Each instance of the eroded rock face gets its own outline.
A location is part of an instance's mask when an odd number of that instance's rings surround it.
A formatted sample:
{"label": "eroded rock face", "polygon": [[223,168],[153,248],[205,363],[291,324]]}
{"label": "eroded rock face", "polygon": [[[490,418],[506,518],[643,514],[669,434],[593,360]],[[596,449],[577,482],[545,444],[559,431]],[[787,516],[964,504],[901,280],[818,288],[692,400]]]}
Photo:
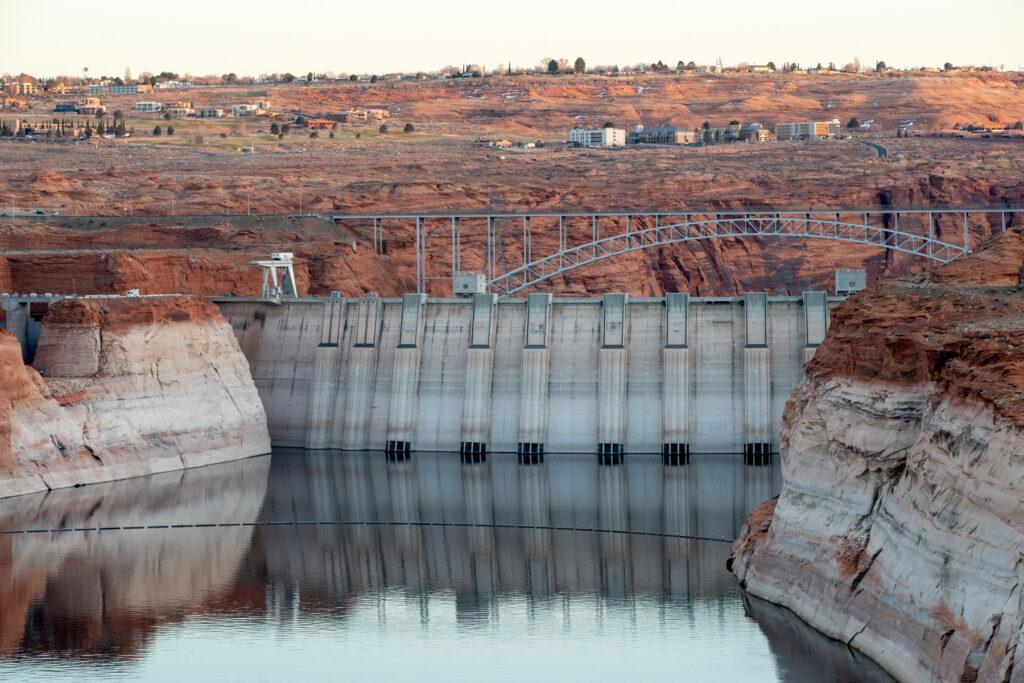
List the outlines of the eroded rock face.
{"label": "eroded rock face", "polygon": [[916,280],[887,283],[853,298],[834,312],[831,330],[787,406],[783,426],[783,493],[754,511],[734,547],[731,568],[750,593],[789,608],[818,629],[866,653],[902,680],[1024,680],[1024,603],[1022,599],[1024,536],[1024,289],[1016,281],[1024,260],[1024,237],[1011,231],[994,239],[981,252]]}
{"label": "eroded rock face", "polygon": [[137,476],[231,460],[269,452],[270,446],[265,414],[247,365],[231,330],[212,302],[184,297],[161,297],[138,299],[71,299],[52,305],[43,323],[33,368],[23,366],[17,341],[9,333],[0,334],[0,432],[4,444],[0,454],[0,497]]}

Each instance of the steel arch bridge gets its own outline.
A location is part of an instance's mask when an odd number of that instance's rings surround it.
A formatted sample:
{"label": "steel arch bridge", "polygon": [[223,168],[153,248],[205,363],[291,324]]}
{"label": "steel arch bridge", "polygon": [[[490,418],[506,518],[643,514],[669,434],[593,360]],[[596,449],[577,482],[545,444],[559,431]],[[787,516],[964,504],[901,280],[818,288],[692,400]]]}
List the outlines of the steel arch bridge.
{"label": "steel arch bridge", "polygon": [[[971,252],[972,235],[982,237],[1018,224],[1023,208],[952,208],[788,211],[768,210],[729,212],[718,210],[663,212],[397,214],[330,216],[334,222],[364,226],[371,224],[375,252],[386,253],[385,243],[400,231],[412,229],[415,246],[417,292],[426,292],[430,281],[452,279],[463,270],[463,250],[471,271],[484,273],[489,291],[508,296],[577,268],[638,250],[709,239],[755,237],[818,239],[873,246],[945,263]],[[439,239],[450,241],[450,264],[429,262],[427,243]],[[557,231],[557,246],[535,258],[532,245],[538,235],[552,242]]]}

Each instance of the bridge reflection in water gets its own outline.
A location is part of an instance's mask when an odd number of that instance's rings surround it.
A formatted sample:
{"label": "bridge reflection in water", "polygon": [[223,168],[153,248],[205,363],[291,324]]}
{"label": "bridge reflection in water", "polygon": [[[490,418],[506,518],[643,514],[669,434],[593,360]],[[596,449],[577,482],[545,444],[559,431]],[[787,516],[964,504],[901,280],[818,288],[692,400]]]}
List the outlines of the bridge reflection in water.
{"label": "bridge reflection in water", "polygon": [[[463,661],[468,668],[547,667],[546,653],[579,674],[609,666],[607,649],[628,644],[616,661],[630,670],[672,665],[669,671],[698,673],[732,648],[743,650],[743,659],[719,664],[727,671],[763,679],[812,680],[824,670],[859,679],[880,678],[876,669],[771,605],[745,599],[724,567],[730,544],[691,537],[734,538],[748,510],[780,489],[779,466],[748,467],[739,456],[694,456],[688,466],[664,466],[659,456],[628,456],[622,465],[601,466],[595,456],[565,455],[537,465],[520,465],[514,455],[488,457],[486,462],[464,465],[456,454],[414,454],[408,459],[386,458],[384,454],[283,451],[272,457],[0,502],[0,676],[31,674],[43,659],[65,674],[103,665],[103,672],[143,675],[169,663],[193,674],[179,649],[197,641],[217,657],[200,658],[205,672],[270,675],[324,665],[324,657],[344,658],[345,671],[389,672],[414,677],[451,670],[452,660],[484,647],[493,659],[476,654]],[[6,533],[10,530],[240,523],[233,527]]]}

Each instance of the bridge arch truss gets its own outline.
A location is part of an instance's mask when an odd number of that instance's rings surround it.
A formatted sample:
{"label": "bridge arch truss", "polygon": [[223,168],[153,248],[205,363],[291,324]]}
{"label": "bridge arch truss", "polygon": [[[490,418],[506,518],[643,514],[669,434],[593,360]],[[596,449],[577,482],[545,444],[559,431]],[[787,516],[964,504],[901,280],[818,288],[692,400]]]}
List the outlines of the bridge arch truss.
{"label": "bridge arch truss", "polygon": [[[385,254],[388,237],[404,230],[414,239],[417,292],[437,291],[431,280],[451,280],[465,270],[484,273],[489,291],[508,296],[588,264],[645,249],[702,240],[752,237],[761,238],[818,239],[873,246],[945,263],[971,252],[972,242],[1019,224],[1024,208],[944,208],[940,209],[902,209],[777,211],[773,210],[733,212],[716,211],[565,213],[484,213],[396,215],[332,215],[334,222],[371,227],[374,250]],[[534,242],[551,247],[538,257],[534,253]],[[439,249],[436,240],[451,242]],[[450,253],[450,260],[436,255]]]}

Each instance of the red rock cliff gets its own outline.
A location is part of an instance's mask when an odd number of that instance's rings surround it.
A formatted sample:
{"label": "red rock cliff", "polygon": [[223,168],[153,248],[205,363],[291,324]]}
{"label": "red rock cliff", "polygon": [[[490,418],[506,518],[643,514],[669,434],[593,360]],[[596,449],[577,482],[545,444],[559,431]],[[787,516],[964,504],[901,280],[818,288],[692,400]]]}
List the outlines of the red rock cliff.
{"label": "red rock cliff", "polygon": [[0,452],[0,496],[118,479],[246,457],[270,451],[265,414],[245,360],[230,329],[211,302],[186,297],[149,297],[140,299],[70,299],[52,305],[42,325],[34,369],[23,366],[15,337],[6,333],[0,336],[0,403],[3,446]]}
{"label": "red rock cliff", "polygon": [[902,680],[1024,680],[1024,609],[1022,557],[1024,529],[1024,288],[1017,283],[1024,264],[1024,238],[1014,231],[995,237],[980,252],[917,279],[884,283],[849,300],[834,312],[832,327],[787,406],[783,423],[782,456],[785,485],[779,498],[754,511],[733,549],[732,569],[749,592],[789,608],[818,629],[864,652]]}

